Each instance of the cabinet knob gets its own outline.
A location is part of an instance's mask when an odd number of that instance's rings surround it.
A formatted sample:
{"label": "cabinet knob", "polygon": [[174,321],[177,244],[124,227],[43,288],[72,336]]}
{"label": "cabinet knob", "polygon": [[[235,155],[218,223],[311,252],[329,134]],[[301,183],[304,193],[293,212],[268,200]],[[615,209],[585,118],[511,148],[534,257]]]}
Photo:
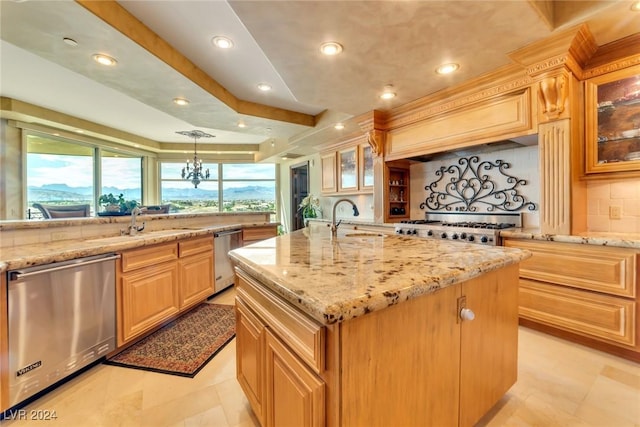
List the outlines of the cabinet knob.
{"label": "cabinet knob", "polygon": [[470,321],[475,319],[475,313],[470,309],[466,308],[462,308],[460,311],[460,317],[461,319],[466,321]]}

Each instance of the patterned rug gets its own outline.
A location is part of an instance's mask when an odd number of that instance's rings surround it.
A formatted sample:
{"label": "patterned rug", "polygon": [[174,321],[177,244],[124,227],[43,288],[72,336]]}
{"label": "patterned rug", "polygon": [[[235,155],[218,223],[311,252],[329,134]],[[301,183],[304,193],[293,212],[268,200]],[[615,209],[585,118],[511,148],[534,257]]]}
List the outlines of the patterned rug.
{"label": "patterned rug", "polygon": [[235,313],[234,306],[203,303],[201,305],[108,360],[107,364],[151,371],[193,378],[235,335]]}

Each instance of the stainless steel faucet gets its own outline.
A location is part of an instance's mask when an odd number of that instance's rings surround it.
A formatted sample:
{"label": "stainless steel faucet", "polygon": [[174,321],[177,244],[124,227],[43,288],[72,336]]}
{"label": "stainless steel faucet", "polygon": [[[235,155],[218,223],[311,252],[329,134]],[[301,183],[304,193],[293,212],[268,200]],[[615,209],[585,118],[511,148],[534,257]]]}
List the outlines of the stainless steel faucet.
{"label": "stainless steel faucet", "polygon": [[340,224],[342,220],[341,220],[336,223],[336,211],[337,205],[341,202],[347,202],[351,204],[353,208],[353,216],[359,216],[359,212],[355,203],[348,199],[344,198],[336,201],[333,206],[332,213],[332,218],[331,229],[332,237],[337,237],[337,229]]}
{"label": "stainless steel faucet", "polygon": [[145,227],[145,222],[143,222],[141,227],[137,227],[136,221],[137,215],[141,213],[141,211],[139,207],[135,207],[131,212],[131,222],[128,228],[128,233],[131,237],[132,236],[136,235],[138,231],[143,231]]}

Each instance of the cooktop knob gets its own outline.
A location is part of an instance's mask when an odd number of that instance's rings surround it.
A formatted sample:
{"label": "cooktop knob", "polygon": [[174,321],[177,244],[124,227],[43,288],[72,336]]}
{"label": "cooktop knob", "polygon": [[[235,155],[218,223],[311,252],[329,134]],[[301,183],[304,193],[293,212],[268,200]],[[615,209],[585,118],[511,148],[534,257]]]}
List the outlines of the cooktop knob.
{"label": "cooktop knob", "polygon": [[463,232],[463,233],[460,234],[460,239],[465,240],[463,239],[467,239],[467,234]]}
{"label": "cooktop knob", "polygon": [[433,236],[433,232],[434,231],[430,230],[427,232],[427,236]]}
{"label": "cooktop knob", "polygon": [[482,243],[487,243],[488,241],[488,237],[486,236],[482,236],[480,240],[481,240]]}
{"label": "cooktop knob", "polygon": [[447,233],[442,233],[441,236],[442,239],[446,239],[447,237]]}
{"label": "cooktop knob", "polygon": [[476,238],[472,235],[469,235],[467,240],[470,242],[473,242],[475,239]]}
{"label": "cooktop knob", "polygon": [[411,229],[411,234],[416,235],[417,235],[417,231],[418,230],[414,229],[412,231]]}
{"label": "cooktop knob", "polygon": [[404,234],[403,230],[401,229],[397,229],[396,232],[396,234]]}
{"label": "cooktop knob", "polygon": [[459,234],[453,234],[452,237],[453,240],[457,240],[459,236],[457,235]]}

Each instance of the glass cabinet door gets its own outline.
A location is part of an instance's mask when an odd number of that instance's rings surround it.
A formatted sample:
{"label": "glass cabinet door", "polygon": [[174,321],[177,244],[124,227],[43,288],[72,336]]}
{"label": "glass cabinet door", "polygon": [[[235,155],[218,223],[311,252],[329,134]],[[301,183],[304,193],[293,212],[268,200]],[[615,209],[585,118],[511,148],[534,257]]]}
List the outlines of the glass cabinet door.
{"label": "glass cabinet door", "polygon": [[348,190],[356,190],[358,185],[357,172],[358,172],[356,151],[357,147],[353,147],[339,152],[338,160],[339,164],[339,191]]}
{"label": "glass cabinet door", "polygon": [[374,184],[374,176],[373,155],[371,146],[368,143],[360,145],[360,181],[359,186],[360,190],[369,189],[373,188]]}

